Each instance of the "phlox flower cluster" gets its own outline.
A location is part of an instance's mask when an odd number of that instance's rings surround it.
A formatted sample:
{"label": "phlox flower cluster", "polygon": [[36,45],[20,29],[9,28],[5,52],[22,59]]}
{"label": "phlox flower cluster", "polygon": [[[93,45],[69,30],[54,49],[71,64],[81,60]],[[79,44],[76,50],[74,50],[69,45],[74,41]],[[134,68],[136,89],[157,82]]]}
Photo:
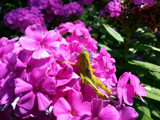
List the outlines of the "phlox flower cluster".
{"label": "phlox flower cluster", "polygon": [[80,4],[79,2],[71,2],[67,4],[63,4],[62,1],[63,0],[28,0],[27,5],[26,7],[22,8],[14,9],[8,13],[4,16],[4,24],[11,27],[11,29],[15,29],[20,28],[20,30],[23,34],[25,30],[29,25],[38,24],[39,24],[45,28],[46,28],[46,25],[44,23],[44,22],[48,22],[49,23],[53,21],[54,19],[54,18],[58,17],[61,23],[64,20],[68,19],[71,15],[80,16],[83,11],[83,9]]}
{"label": "phlox flower cluster", "polygon": [[[35,24],[26,28],[25,32],[25,36],[9,40],[6,37],[0,38],[0,111],[0,118],[7,119],[11,118],[24,119],[51,120],[55,119],[60,120],[124,120],[135,119],[138,117],[138,113],[131,107],[133,103],[133,98],[137,95],[143,100],[142,96],[146,96],[146,93],[142,85],[140,85],[140,81],[136,76],[129,72],[125,72],[118,80],[115,74],[116,70],[115,64],[115,59],[108,53],[104,47],[101,47],[100,52],[97,52],[97,42],[91,36],[88,30],[83,22],[78,20],[73,23],[69,22],[61,24],[61,25],[53,30],[48,31],[43,29],[39,24]],[[77,58],[83,49],[88,51],[92,67],[95,71],[93,74],[105,85],[112,90],[111,95],[115,97],[115,99],[108,97],[109,96],[103,89],[99,89],[106,97],[106,99],[100,99],[91,85],[82,83],[79,71],[79,65],[75,65],[70,64],[78,62]],[[126,106],[127,103],[130,106]]]}
{"label": "phlox flower cluster", "polygon": [[23,34],[24,32],[28,25],[29,26],[35,24],[39,24],[44,28],[46,28],[46,24],[45,26],[44,21],[43,14],[40,13],[40,10],[34,7],[30,8],[28,7],[24,7],[26,8],[22,8],[14,9],[10,12],[6,14],[5,13],[4,20],[4,24],[9,26],[12,28],[10,29],[15,29],[20,28],[20,30]]}
{"label": "phlox flower cluster", "polygon": [[71,2],[69,3],[64,5],[63,8],[63,14],[65,15],[63,15],[65,18],[69,18],[70,15],[73,15],[80,16],[83,11],[83,9],[78,2]]}
{"label": "phlox flower cluster", "polygon": [[78,2],[71,2],[67,4],[63,4],[62,1],[63,0],[39,0],[41,1],[37,0],[29,0],[28,2],[28,6],[33,7],[33,6],[37,7],[41,10],[45,10],[47,12],[45,13],[44,14],[51,17],[53,15],[57,15],[62,17],[62,19],[70,18],[68,17],[73,14],[77,16],[80,16],[83,11],[83,9]]}
{"label": "phlox flower cluster", "polygon": [[106,16],[106,13],[109,13],[109,16],[112,17],[119,17],[121,13],[121,8],[123,8],[123,7],[119,2],[119,0],[115,0],[108,2],[108,3],[102,11],[101,9],[101,14],[102,16]]}
{"label": "phlox flower cluster", "polygon": [[27,4],[29,7],[36,7],[41,10],[45,10],[47,14],[62,15],[63,14],[62,7],[63,9],[63,5],[62,0],[29,0]]}

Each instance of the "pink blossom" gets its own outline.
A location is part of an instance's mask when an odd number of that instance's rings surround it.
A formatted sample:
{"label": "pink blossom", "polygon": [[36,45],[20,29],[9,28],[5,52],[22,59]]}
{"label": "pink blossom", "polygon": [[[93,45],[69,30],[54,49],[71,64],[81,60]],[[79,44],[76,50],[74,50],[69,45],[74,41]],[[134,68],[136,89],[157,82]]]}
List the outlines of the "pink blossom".
{"label": "pink blossom", "polygon": [[10,103],[12,98],[13,100],[14,92],[14,78],[12,78],[8,76],[4,79],[1,79],[0,82],[0,105],[4,105],[8,103],[9,101]]}
{"label": "pink blossom", "polygon": [[120,118],[118,119],[121,120],[125,120],[123,119],[128,120],[136,120],[137,119],[139,115],[138,114],[134,109],[135,108],[127,107],[123,107],[122,110],[119,111]]}
{"label": "pink blossom", "polygon": [[86,115],[90,115],[90,103],[88,102],[83,102],[83,99],[81,94],[77,92],[74,92],[70,93],[68,97],[66,98],[68,99],[62,98],[62,97],[58,99],[56,103],[54,105],[53,113],[57,118],[57,120],[63,120],[61,119],[72,120],[79,120],[81,116]]}
{"label": "pink blossom", "polygon": [[26,36],[20,38],[20,42],[23,48],[29,50],[34,51],[32,57],[35,59],[40,59],[50,57],[54,52],[55,51],[57,50],[61,40],[61,37],[59,33],[53,30],[51,31],[45,31],[47,32],[43,31],[43,30],[41,26],[37,24],[36,24],[32,26],[29,26],[25,31]]}
{"label": "pink blossom", "polygon": [[[121,105],[122,103],[123,105],[123,101],[124,102],[129,105],[133,105],[133,99],[135,96],[134,90],[136,93],[136,94],[140,96],[143,102],[143,100],[141,96],[146,96],[146,92],[143,87],[144,86],[140,85],[140,82],[138,78],[134,75],[129,72],[130,73],[126,72],[124,74],[120,76],[117,87],[118,97]],[[130,78],[130,83],[132,84],[127,84],[129,80]],[[141,91],[138,91],[139,90]]]}
{"label": "pink blossom", "polygon": [[105,102],[107,101],[103,101],[98,99],[93,99],[91,103],[91,116],[84,115],[82,118],[84,117],[85,120],[118,120],[119,118],[119,114],[115,107],[111,105],[106,105]]}
{"label": "pink blossom", "polygon": [[46,77],[45,72],[43,69],[36,69],[30,74],[29,79],[23,80],[19,78],[16,78],[15,81],[15,92],[18,96],[18,94],[22,94],[22,95],[19,100],[18,99],[17,105],[26,111],[28,111],[33,110],[35,106],[35,102],[37,102],[38,106],[38,110],[41,111],[45,110],[51,103],[51,97],[50,99],[49,95],[53,95],[55,92],[55,79],[50,77]]}

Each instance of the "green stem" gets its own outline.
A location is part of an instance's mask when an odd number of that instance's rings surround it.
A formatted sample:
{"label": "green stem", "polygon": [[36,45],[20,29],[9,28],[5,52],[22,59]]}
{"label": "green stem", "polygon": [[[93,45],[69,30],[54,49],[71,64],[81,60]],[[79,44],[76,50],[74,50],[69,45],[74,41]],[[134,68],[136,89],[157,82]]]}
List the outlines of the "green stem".
{"label": "green stem", "polygon": [[128,31],[127,35],[127,39],[125,45],[124,44],[125,49],[124,56],[125,58],[128,52],[129,48],[128,46],[131,38],[132,32],[130,31]]}

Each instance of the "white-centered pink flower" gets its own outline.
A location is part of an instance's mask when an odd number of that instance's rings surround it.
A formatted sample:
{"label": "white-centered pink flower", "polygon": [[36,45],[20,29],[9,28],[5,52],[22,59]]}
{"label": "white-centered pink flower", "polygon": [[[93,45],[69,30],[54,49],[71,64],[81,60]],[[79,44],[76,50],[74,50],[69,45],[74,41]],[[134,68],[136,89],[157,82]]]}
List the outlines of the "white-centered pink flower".
{"label": "white-centered pink flower", "polygon": [[55,52],[58,48],[60,44],[61,39],[62,39],[61,35],[57,31],[53,30],[49,31],[44,31],[40,25],[36,24],[35,25],[27,27],[26,31],[25,29],[25,34],[26,36],[20,38],[20,42],[23,48],[31,51],[34,51],[32,57],[35,59],[39,59],[46,58],[51,56],[51,54],[54,54],[54,50]]}

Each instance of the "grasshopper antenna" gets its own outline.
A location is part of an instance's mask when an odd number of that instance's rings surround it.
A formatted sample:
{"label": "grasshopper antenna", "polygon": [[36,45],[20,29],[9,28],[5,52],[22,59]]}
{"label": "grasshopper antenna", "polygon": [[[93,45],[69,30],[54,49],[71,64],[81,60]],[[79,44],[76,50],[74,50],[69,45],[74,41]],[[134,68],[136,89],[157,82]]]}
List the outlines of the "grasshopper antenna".
{"label": "grasshopper antenna", "polygon": [[85,47],[85,31],[83,34],[83,51]]}

